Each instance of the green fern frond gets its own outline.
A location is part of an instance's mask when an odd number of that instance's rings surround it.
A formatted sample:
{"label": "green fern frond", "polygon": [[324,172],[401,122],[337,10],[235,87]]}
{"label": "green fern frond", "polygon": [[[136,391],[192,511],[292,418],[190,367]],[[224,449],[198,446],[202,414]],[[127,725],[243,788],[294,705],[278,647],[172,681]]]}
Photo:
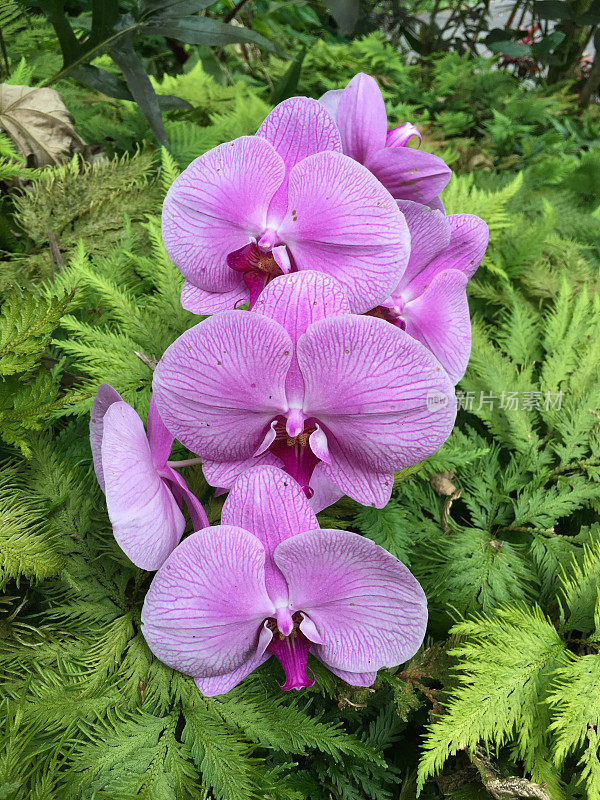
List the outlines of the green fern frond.
{"label": "green fern frond", "polygon": [[72,298],[69,294],[50,299],[45,304],[38,296],[13,289],[5,298],[0,310],[0,376],[12,375],[16,373],[27,374],[36,366],[49,343],[51,336],[65,313]]}
{"label": "green fern frond", "polygon": [[563,571],[561,579],[562,607],[562,628],[566,631],[580,631],[587,636],[595,630],[600,631],[600,536],[584,548],[583,560],[581,564],[574,559],[568,571]]}
{"label": "green fern frond", "polygon": [[28,492],[25,478],[14,466],[5,463],[0,466],[0,528],[2,532],[0,539],[0,588],[12,577],[18,582],[23,577],[32,581],[38,581],[58,573],[62,565],[62,559],[59,546],[60,531],[44,518],[46,509],[42,503]]}
{"label": "green fern frond", "polygon": [[511,741],[517,755],[524,760],[528,771],[533,767],[536,750],[545,750],[550,711],[544,703],[553,684],[555,670],[567,662],[567,650],[550,621],[537,609],[529,610],[521,606],[508,606],[489,616],[482,616],[460,623],[453,628],[453,633],[464,638],[452,653],[460,659],[457,669],[457,687],[449,694],[445,713],[433,723],[425,739],[424,752],[419,769],[419,788],[423,786],[426,778],[438,771],[449,757],[462,749],[473,751],[480,741],[499,746]]}
{"label": "green fern frond", "polygon": [[580,754],[579,766],[580,772],[578,783],[584,784],[589,798],[597,797],[600,792],[600,741],[597,730],[600,726],[600,654],[573,657],[570,662],[556,670],[555,687],[548,697],[547,702],[552,712],[552,721],[549,729],[554,733],[553,760],[557,766],[561,766],[570,753]]}

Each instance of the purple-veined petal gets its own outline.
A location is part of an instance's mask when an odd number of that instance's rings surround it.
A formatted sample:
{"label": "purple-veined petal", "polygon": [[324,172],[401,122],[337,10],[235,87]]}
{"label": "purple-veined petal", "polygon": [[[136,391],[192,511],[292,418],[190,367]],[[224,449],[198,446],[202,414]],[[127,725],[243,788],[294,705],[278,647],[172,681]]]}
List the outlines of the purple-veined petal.
{"label": "purple-veined petal", "polygon": [[337,120],[337,116],[339,105],[344,89],[338,89],[336,90],[330,90],[326,92],[320,97],[318,102],[324,107],[334,121]]}
{"label": "purple-veined petal", "polygon": [[425,347],[395,326],[374,317],[341,315],[314,323],[298,342],[297,353],[306,388],[303,410],[307,417],[313,417],[321,423],[326,432],[333,465],[336,460],[335,443],[342,449],[348,462],[355,468],[383,474],[393,472],[418,462],[436,451],[450,434],[456,413],[456,401],[452,384],[439,363]]}
{"label": "purple-veined petal", "polygon": [[293,345],[287,332],[275,321],[253,312],[226,311],[208,318],[183,334],[168,348],[154,372],[153,389],[158,410],[166,426],[177,439],[203,458],[219,461],[234,461],[251,457],[263,438],[265,429],[274,416],[286,409],[285,378],[291,359]]}
{"label": "purple-veined petal", "polygon": [[328,669],[334,674],[350,685],[364,687],[371,686],[374,682],[377,676],[377,672],[349,672],[334,668],[328,665]]}
{"label": "purple-veined petal", "polygon": [[124,402],[111,404],[104,417],[104,431],[101,448],[105,482],[106,499],[109,516],[117,543],[136,566],[150,570],[158,569],[180,540],[185,528],[185,520],[172,493],[167,487],[159,475],[151,452],[142,421],[133,408]]}
{"label": "purple-veined petal", "polygon": [[283,541],[274,552],[275,561],[288,582],[291,609],[302,611],[318,631],[321,643],[311,645],[311,652],[326,665],[345,672],[372,673],[384,667],[396,666],[414,656],[423,641],[427,620],[426,597],[419,583],[405,566],[389,553],[371,541],[357,534],[336,530],[323,530],[304,533]]}
{"label": "purple-veined petal", "polygon": [[411,251],[408,264],[400,282],[400,286],[405,286],[434,258],[445,250],[449,245],[451,232],[449,219],[441,212],[432,209],[428,206],[408,200],[398,200],[399,210],[404,214],[411,237]]}
{"label": "purple-veined petal", "polygon": [[332,480],[325,475],[324,469],[327,465],[321,462],[317,464],[311,477],[309,485],[313,492],[313,496],[309,499],[309,503],[314,512],[318,513],[336,502],[344,495],[344,491],[337,486]]}
{"label": "purple-veined petal", "polygon": [[99,484],[103,492],[105,492],[105,484],[102,464],[101,451],[103,432],[104,417],[109,407],[114,403],[119,402],[123,402],[121,395],[109,384],[104,383],[99,386],[93,403],[90,420],[90,443],[93,459],[95,473]]}
{"label": "purple-veined petal", "polygon": [[332,152],[322,152],[306,158],[293,168],[289,177],[288,211],[279,228],[279,234],[286,243],[299,270],[317,270],[334,278],[344,287],[352,312],[361,314],[384,301],[397,285],[408,261],[410,250],[410,237],[405,220],[391,196],[368,170],[345,155]]}
{"label": "purple-veined petal", "polygon": [[174,439],[165,426],[157,410],[155,401],[153,396],[151,396],[147,419],[147,436],[150,449],[155,465],[159,468],[163,467],[168,459],[171,452]]}
{"label": "purple-veined petal", "polygon": [[[308,270],[276,278],[263,290],[256,303],[253,310],[275,320],[284,327],[289,334],[294,344],[312,323],[318,320],[350,311],[348,301],[341,285],[334,279],[326,275]],[[295,400],[302,402],[304,395],[304,384],[300,373],[296,356],[294,352],[286,380],[286,393],[289,404]]]}
{"label": "purple-veined petal", "polygon": [[419,131],[415,125],[411,123],[406,122],[388,131],[387,133],[385,147],[405,147],[413,136],[417,137],[420,145],[422,137]]}
{"label": "purple-veined petal", "polygon": [[209,315],[241,306],[249,301],[249,290],[239,275],[239,285],[235,288],[225,292],[209,292],[198,287],[186,280],[183,285],[181,295],[181,303],[184,309],[198,315]]}
{"label": "purple-veined petal", "polygon": [[451,234],[449,245],[435,260],[433,265],[437,271],[444,269],[457,269],[463,271],[468,278],[472,277],[481,263],[489,241],[489,230],[485,221],[475,215],[461,214],[447,217],[450,224]]}
{"label": "purple-veined petal", "polygon": [[343,152],[361,163],[365,163],[372,154],[385,147],[387,131],[387,118],[385,106],[381,92],[374,78],[363,73],[359,73],[352,78],[339,99],[336,118],[342,140]]}
{"label": "purple-veined petal", "polygon": [[196,686],[203,695],[207,697],[219,696],[228,692],[241,682],[243,679],[269,659],[271,653],[265,653],[260,655],[256,654],[250,658],[235,670],[226,674],[213,677],[199,678],[194,679]]}
{"label": "purple-veined petal", "polygon": [[422,293],[406,304],[402,314],[406,332],[421,342],[434,354],[446,371],[455,385],[464,374],[468,363],[471,346],[471,324],[466,289],[468,278],[466,274],[457,269],[448,269],[434,276]]}
{"label": "purple-veined petal", "polygon": [[227,266],[226,258],[229,253],[245,245],[265,227],[270,201],[285,177],[285,164],[271,144],[261,137],[244,136],[214,148],[193,161],[173,183],[164,201],[162,219],[162,234],[167,253],[188,281],[207,291],[228,292],[239,288],[240,276]]}
{"label": "purple-veined petal", "polygon": [[259,466],[272,466],[281,468],[282,464],[281,460],[268,451],[248,458],[236,461],[220,462],[207,459],[203,461],[203,469],[204,475],[208,483],[212,486],[225,488],[228,491],[233,485],[238,477],[243,474],[249,469]]}
{"label": "purple-veined petal", "polygon": [[204,509],[197,497],[192,493],[183,477],[170,466],[166,466],[162,471],[162,475],[169,483],[172,490],[177,499],[186,503],[192,523],[193,531],[197,531],[205,527],[209,526],[208,518]]}
{"label": "purple-veined petal", "polygon": [[394,148],[383,148],[371,155],[366,164],[368,168],[390,192],[394,198],[411,200],[421,203],[426,203],[436,197],[449,182],[451,175],[451,170],[442,159],[434,155],[423,151],[410,148]]}
{"label": "purple-veined petal", "polygon": [[297,163],[307,156],[321,151],[330,150],[341,152],[342,148],[340,134],[331,116],[319,102],[311,98],[303,97],[292,97],[277,105],[260,126],[256,134],[267,139],[282,158],[288,172]]}
{"label": "purple-veined petal", "polygon": [[269,595],[274,602],[287,599],[287,584],[272,560],[272,555],[278,544],[285,539],[301,532],[318,528],[318,521],[299,485],[288,475],[275,467],[264,466],[252,468],[237,479],[223,507],[221,521],[225,525],[234,525],[249,531],[259,538],[265,549],[267,556],[265,564],[266,584]]}
{"label": "purple-veined petal", "polygon": [[226,675],[241,667],[258,653],[261,624],[265,619],[274,615],[275,610],[266,592],[264,580],[265,551],[259,540],[247,531],[231,526],[218,526],[205,529],[188,537],[171,555],[157,573],[146,596],[142,612],[142,632],[152,652],[168,666],[197,678],[206,678]]}
{"label": "purple-veined petal", "polygon": [[430,200],[425,204],[433,210],[440,211],[445,214],[446,214],[445,208],[444,204],[439,196],[437,196]]}
{"label": "purple-veined petal", "polygon": [[363,505],[383,508],[390,500],[394,479],[393,472],[383,472],[376,470],[364,463],[357,463],[356,459],[348,455],[348,448],[341,445],[331,433],[329,437],[330,455],[330,463],[322,465],[322,475],[338,488],[340,496],[345,494]]}
{"label": "purple-veined petal", "polygon": [[349,304],[343,289],[339,282],[330,276],[308,270],[278,277],[269,283],[257,301],[254,311],[275,320],[286,329],[294,344],[312,323],[322,319],[350,312]]}

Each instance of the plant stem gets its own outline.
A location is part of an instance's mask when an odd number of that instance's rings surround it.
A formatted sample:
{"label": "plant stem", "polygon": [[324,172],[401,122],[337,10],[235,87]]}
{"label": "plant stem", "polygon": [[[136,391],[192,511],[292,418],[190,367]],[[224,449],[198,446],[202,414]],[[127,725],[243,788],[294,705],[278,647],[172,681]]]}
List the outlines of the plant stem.
{"label": "plant stem", "polygon": [[167,465],[173,468],[179,468],[189,466],[197,465],[202,463],[202,458],[192,458],[188,459],[179,461],[167,461]]}

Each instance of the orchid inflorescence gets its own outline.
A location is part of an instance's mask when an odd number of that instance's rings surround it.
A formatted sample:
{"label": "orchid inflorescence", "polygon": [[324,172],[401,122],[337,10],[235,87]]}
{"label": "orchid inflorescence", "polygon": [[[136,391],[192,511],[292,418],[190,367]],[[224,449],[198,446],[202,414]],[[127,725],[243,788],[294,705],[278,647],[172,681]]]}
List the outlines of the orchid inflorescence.
{"label": "orchid inflorescence", "polygon": [[[315,514],[346,495],[363,504],[383,508],[391,497],[395,473],[432,455],[450,435],[456,414],[455,385],[465,372],[470,350],[470,319],[465,286],[483,258],[489,235],[484,221],[472,215],[446,215],[440,196],[452,173],[440,158],[406,145],[421,134],[410,122],[388,131],[384,101],[374,78],[359,73],[344,89],[328,92],[318,101],[300,96],[286,100],[272,111],[255,134],[223,144],[197,158],[173,183],[164,202],[162,227],[166,252],[183,275],[182,306],[208,317],[181,335],[164,353],[155,370],[146,430],[138,414],[106,383],[99,387],[90,418],[93,460],[118,545],[138,567],[156,571],[142,610],[142,631],[151,650],[161,661],[193,677],[200,691],[207,696],[226,693],[273,654],[285,669],[285,690],[314,684],[308,653],[352,686],[372,685],[380,668],[401,665],[420,648],[427,623],[426,597],[412,573],[386,550],[354,532],[320,529]],[[206,481],[226,496],[220,524],[214,526],[176,468],[201,462]],[[181,463],[168,460],[175,439],[195,454]],[[182,505],[187,507],[194,532],[180,543],[186,526]]]}

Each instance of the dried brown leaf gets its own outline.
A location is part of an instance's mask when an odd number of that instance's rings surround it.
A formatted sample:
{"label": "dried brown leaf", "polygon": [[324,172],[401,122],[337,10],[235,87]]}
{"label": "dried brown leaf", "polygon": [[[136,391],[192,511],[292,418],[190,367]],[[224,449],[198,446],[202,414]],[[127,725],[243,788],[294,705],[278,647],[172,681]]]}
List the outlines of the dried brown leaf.
{"label": "dried brown leaf", "polygon": [[83,142],[74,128],[73,120],[64,103],[60,94],[54,89],[4,84],[0,84],[0,130],[4,130],[12,139],[21,155],[34,157],[37,166],[56,164],[81,149]]}

